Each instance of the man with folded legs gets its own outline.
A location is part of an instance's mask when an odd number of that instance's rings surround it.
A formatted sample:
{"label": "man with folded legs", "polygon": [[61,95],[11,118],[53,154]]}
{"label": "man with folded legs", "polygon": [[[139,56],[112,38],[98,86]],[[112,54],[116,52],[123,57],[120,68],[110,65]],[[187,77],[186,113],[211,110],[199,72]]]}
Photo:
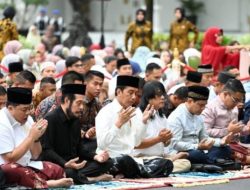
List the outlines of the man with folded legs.
{"label": "man with folded legs", "polygon": [[140,108],[131,107],[135,102],[139,84],[139,78],[131,76],[117,76],[117,84],[115,92],[116,97],[112,102],[102,108],[96,117],[96,122],[97,152],[101,152],[107,150],[114,162],[115,169],[126,177],[128,178],[143,177],[159,177],[168,176],[172,172],[173,164],[170,160],[160,158],[156,160],[148,160],[138,159],[137,162],[130,156],[133,152],[134,148],[140,145],[144,139],[146,131],[146,125],[148,120],[152,115],[154,111],[154,106],[148,105],[142,114]]}
{"label": "man with folded legs", "polygon": [[203,152],[212,148],[212,146],[219,147],[218,150],[222,154],[224,154],[224,147],[231,139],[231,135],[228,135],[221,139],[219,138],[209,138],[205,129],[201,115],[200,115],[206,106],[209,93],[208,87],[196,86],[189,86],[188,89],[188,98],[186,102],[180,105],[172,112],[168,118],[168,123],[171,130],[173,134],[172,144],[174,149],[179,152],[181,151],[185,151],[189,154],[187,158],[193,164],[199,164],[197,163],[206,164],[215,164],[214,160],[209,156],[209,153]]}
{"label": "man with folded legs", "polygon": [[36,189],[54,187],[58,187],[69,186],[73,184],[73,180],[70,178],[65,178],[65,174],[62,168],[58,165],[48,162],[35,161],[39,156],[42,150],[39,138],[42,136],[46,129],[48,124],[46,120],[42,119],[35,123],[31,118],[30,113],[32,98],[32,92],[30,89],[14,87],[7,90],[7,105],[0,112],[0,167],[4,171],[7,184],[18,185]]}
{"label": "man with folded legs", "polygon": [[[209,136],[213,138],[221,138],[221,139],[230,133],[233,133],[235,141],[241,135],[248,135],[250,132],[250,121],[245,125],[238,121],[238,113],[237,104],[244,102],[245,90],[240,80],[234,79],[230,79],[225,85],[221,93],[213,100],[206,107],[202,114],[204,117],[204,122]],[[250,154],[245,151],[247,153],[239,152],[241,145],[238,144],[238,142],[235,142],[229,146],[224,147],[225,150],[223,155],[219,152],[217,147],[213,147],[210,151],[210,154],[213,159],[221,158],[224,159],[231,159],[233,155],[236,159],[240,161],[244,164],[250,164]],[[243,146],[241,150],[244,150]]]}
{"label": "man with folded legs", "polygon": [[64,168],[67,176],[71,176],[76,184],[90,183],[88,181],[109,180],[113,177],[112,176],[105,174],[112,166],[112,162],[109,158],[107,151],[102,151],[97,154],[86,151],[82,145],[81,138],[81,126],[79,118],[80,118],[82,112],[85,90],[85,85],[79,84],[66,84],[61,87],[62,95],[62,101],[61,105],[54,110],[47,114],[45,118],[48,122],[48,126],[46,132],[42,138],[42,142],[43,150],[42,159],[50,161],[58,164]]}

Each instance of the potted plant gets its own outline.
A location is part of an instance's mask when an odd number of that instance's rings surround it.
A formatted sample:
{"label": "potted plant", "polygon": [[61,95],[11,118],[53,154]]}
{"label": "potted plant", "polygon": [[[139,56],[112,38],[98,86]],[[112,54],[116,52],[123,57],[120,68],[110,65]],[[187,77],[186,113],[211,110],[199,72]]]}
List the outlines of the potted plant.
{"label": "potted plant", "polygon": [[199,13],[204,12],[205,10],[205,6],[203,2],[195,0],[179,0],[181,4],[181,7],[185,9],[186,13],[186,15],[187,19],[191,21],[192,23],[196,24],[197,22],[198,17]]}

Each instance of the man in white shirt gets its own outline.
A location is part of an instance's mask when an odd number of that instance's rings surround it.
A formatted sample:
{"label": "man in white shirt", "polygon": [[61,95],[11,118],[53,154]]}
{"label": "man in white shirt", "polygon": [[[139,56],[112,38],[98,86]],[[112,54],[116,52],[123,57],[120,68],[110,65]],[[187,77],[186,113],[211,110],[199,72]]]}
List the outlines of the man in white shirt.
{"label": "man in white shirt", "polygon": [[0,162],[1,168],[4,172],[6,177],[6,182],[9,184],[15,184],[32,188],[42,188],[66,186],[72,185],[73,181],[71,178],[64,178],[65,175],[63,169],[58,165],[48,162],[35,161],[39,156],[41,152],[41,145],[39,139],[43,134],[47,127],[47,121],[43,119],[35,123],[29,115],[30,114],[32,98],[32,92],[30,89],[16,87],[7,89],[7,103],[5,108],[0,111],[0,115],[1,119],[0,124]]}
{"label": "man in white shirt", "polygon": [[109,82],[108,93],[109,99],[113,100],[115,96],[115,92],[117,81],[117,76],[121,76],[126,75],[131,76],[132,74],[132,67],[128,59],[126,58],[122,59],[117,60],[117,71],[118,75],[112,78]]}
{"label": "man in white shirt", "polygon": [[[102,108],[96,117],[96,125],[97,147],[97,152],[104,150],[108,151],[110,157],[114,159],[115,164],[120,161],[120,171],[127,177],[145,177],[145,175],[142,175],[142,170],[149,176],[152,174],[143,166],[148,165],[143,161],[139,163],[141,164],[139,167],[132,164],[133,162],[129,156],[133,151],[135,147],[140,145],[145,136],[146,128],[146,123],[153,113],[153,106],[148,105],[143,114],[140,110],[131,106],[135,103],[136,97],[136,93],[138,92],[139,78],[130,76],[117,76],[117,86],[115,91],[116,97],[113,102],[109,104]],[[171,161],[167,161],[164,165],[167,169],[166,173],[163,174],[163,176],[167,176],[173,170],[173,165]],[[122,168],[129,172],[137,170],[138,171],[137,176],[132,176],[127,173],[121,169]],[[124,156],[125,155],[126,159],[121,161],[120,159],[116,159]]]}

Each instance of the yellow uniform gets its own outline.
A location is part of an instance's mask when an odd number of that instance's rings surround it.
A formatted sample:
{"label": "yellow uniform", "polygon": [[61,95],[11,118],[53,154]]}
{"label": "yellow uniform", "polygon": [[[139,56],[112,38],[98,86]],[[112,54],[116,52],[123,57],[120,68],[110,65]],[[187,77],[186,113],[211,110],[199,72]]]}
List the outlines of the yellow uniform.
{"label": "yellow uniform", "polygon": [[196,26],[186,19],[184,19],[180,22],[178,22],[176,21],[171,24],[170,33],[170,43],[169,41],[170,48],[173,52],[174,48],[178,48],[179,52],[182,53],[183,53],[183,51],[189,47],[188,33],[191,31],[195,32],[194,43],[196,43],[198,36],[199,31],[198,30]]}
{"label": "yellow uniform", "polygon": [[125,47],[127,51],[128,49],[128,42],[131,37],[132,37],[132,44],[130,52],[133,54],[138,47],[141,46],[146,46],[151,49],[152,45],[152,26],[151,22],[147,21],[146,20],[144,24],[136,24],[136,22],[132,22],[129,26],[125,36]]}
{"label": "yellow uniform", "polygon": [[17,28],[15,23],[13,22],[8,18],[6,19],[4,19],[0,20],[0,59],[1,61],[4,55],[3,52],[4,45],[9,41],[12,40],[18,40],[18,33]]}

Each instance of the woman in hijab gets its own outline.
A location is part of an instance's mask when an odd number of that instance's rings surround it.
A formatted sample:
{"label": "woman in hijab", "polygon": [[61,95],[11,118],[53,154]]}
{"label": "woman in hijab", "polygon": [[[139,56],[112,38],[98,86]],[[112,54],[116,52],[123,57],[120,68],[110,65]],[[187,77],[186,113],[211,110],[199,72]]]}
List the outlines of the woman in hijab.
{"label": "woman in hijab", "polygon": [[18,33],[16,24],[12,21],[16,13],[15,9],[12,7],[7,7],[4,11],[3,13],[4,17],[1,21],[0,19],[0,59],[1,61],[4,55],[3,50],[5,44],[9,41],[13,40],[17,40],[18,38]]}
{"label": "woman in hijab", "polygon": [[19,41],[15,40],[11,40],[13,41],[8,41],[5,46],[3,50],[4,51],[4,55],[12,54],[16,54],[22,47],[22,45]]}
{"label": "woman in hijab", "polygon": [[21,62],[20,56],[19,56],[15,54],[9,54],[5,56],[4,56],[1,62],[1,73],[4,73],[2,74],[6,75],[10,72],[8,71],[9,65],[10,63]]}
{"label": "woman in hijab", "polygon": [[131,57],[131,61],[135,62],[139,64],[142,71],[144,72],[146,68],[147,63],[146,65],[147,58],[148,58],[150,53],[150,49],[148,47],[144,46],[141,46],[137,48],[132,58]]}
{"label": "woman in hijab", "polygon": [[27,35],[27,39],[26,37],[27,42],[31,44],[33,48],[36,47],[40,42],[41,44],[41,37],[38,30],[36,26],[32,25],[31,27],[30,25],[29,31]]}
{"label": "woman in hijab", "polygon": [[153,32],[152,29],[152,25],[150,21],[146,21],[145,18],[146,11],[142,9],[138,9],[136,12],[136,20],[130,24],[126,32],[125,39],[125,47],[127,52],[128,50],[128,42],[131,37],[132,39],[132,45],[130,51],[131,54],[133,54],[138,47],[141,46],[145,46],[151,49],[152,43],[152,36]]}
{"label": "woman in hijab", "polygon": [[205,64],[209,63],[212,64],[215,73],[216,75],[220,71],[227,66],[231,65],[236,67],[239,68],[239,54],[238,52],[232,53],[231,52],[235,50],[240,50],[244,48],[249,48],[249,46],[238,45],[230,46],[223,46],[221,45],[223,38],[223,31],[221,28],[215,27],[211,27],[209,28],[208,28],[205,34],[202,44],[202,50],[201,63]]}
{"label": "woman in hijab", "polygon": [[34,71],[34,70],[32,66],[34,62],[35,54],[35,52],[33,50],[29,49],[20,49],[22,50],[18,51],[17,55],[19,55],[23,62],[23,66],[24,70],[28,70],[32,72]]}
{"label": "woman in hijab", "polygon": [[[175,9],[175,14],[176,20],[171,24],[170,31],[170,48],[173,52],[174,48],[177,48],[181,54],[184,50],[189,47],[194,47],[198,37],[198,32],[199,34],[197,27],[185,18],[185,11],[183,8],[179,8],[179,7]],[[193,31],[195,35],[193,41],[191,42],[189,42],[188,35],[189,31]]]}

